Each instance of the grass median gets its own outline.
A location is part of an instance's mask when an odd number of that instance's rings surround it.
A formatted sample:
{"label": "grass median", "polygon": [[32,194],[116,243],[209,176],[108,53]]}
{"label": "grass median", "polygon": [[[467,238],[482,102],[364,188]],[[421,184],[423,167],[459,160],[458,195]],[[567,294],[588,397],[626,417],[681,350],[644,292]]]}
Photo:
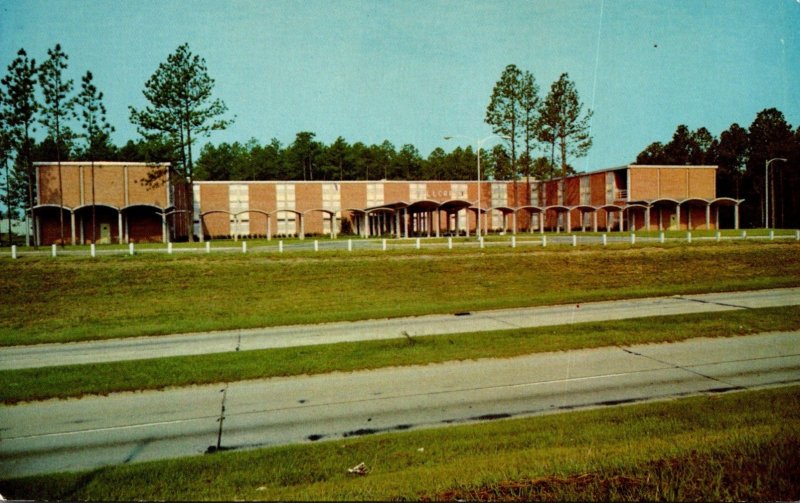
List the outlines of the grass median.
{"label": "grass median", "polygon": [[0,371],[0,402],[9,403],[126,391],[162,389],[166,387],[241,381],[262,378],[347,371],[404,365],[416,365],[457,360],[510,357],[533,353],[608,346],[680,341],[695,337],[716,337],[800,329],[800,306],[783,307],[659,317],[474,333],[430,336],[401,339],[345,343],[118,362]]}
{"label": "grass median", "polygon": [[[796,455],[800,442],[800,387],[790,387],[700,397],[445,428],[395,433],[309,444],[210,455],[105,468],[89,472],[60,474],[0,481],[0,491],[6,498],[48,500],[339,500],[564,500],[791,501],[800,498],[800,464]],[[368,470],[365,476],[351,476],[347,469],[363,462]]]}
{"label": "grass median", "polygon": [[508,249],[438,252],[409,251],[276,255],[193,255],[84,258],[33,258],[0,260],[0,346],[72,341],[390,317],[692,293],[800,286],[800,244],[793,242],[738,242],[672,246],[618,247],[612,248]]}

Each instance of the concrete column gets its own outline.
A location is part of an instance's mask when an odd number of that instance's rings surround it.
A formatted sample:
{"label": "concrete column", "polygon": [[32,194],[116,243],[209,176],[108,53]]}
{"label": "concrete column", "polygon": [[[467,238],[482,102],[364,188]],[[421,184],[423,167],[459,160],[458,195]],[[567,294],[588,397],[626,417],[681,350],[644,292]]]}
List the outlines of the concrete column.
{"label": "concrete column", "polygon": [[706,209],[706,228],[707,230],[711,228],[710,225],[710,204],[707,204]]}
{"label": "concrete column", "polygon": [[650,223],[651,215],[650,207],[645,208],[645,230],[649,232],[651,227]]}
{"label": "concrete column", "polygon": [[270,241],[272,237],[271,228],[271,215],[267,215],[266,219],[267,221],[267,240]]}
{"label": "concrete column", "polygon": [[401,211],[403,210],[397,210],[395,213],[395,221],[396,231],[395,235],[399,240],[402,236],[401,217]]}
{"label": "concrete column", "polygon": [[734,221],[735,227],[734,227],[737,231],[739,228],[739,203],[737,202],[734,208],[734,217],[735,223]]}
{"label": "concrete column", "polygon": [[679,230],[680,229],[681,217],[680,205],[676,205],[676,218],[677,230]]}
{"label": "concrete column", "polygon": [[124,242],[123,233],[123,219],[122,212],[118,210],[118,243],[121,243],[120,244]]}
{"label": "concrete column", "polygon": [[305,220],[304,215],[300,214],[298,214],[298,218],[300,221],[300,234],[299,239],[304,240],[305,238],[305,230],[304,226],[305,224]]}
{"label": "concrete column", "polygon": [[596,209],[593,213],[593,232],[597,233],[598,231],[598,222],[597,211]]}
{"label": "concrete column", "polygon": [[515,235],[517,231],[517,214],[515,210],[513,213],[512,211],[512,234]]}
{"label": "concrete column", "polygon": [[545,220],[545,212],[543,211],[539,213],[539,220],[540,234],[544,234]]}
{"label": "concrete column", "polygon": [[161,215],[162,217],[162,242],[167,244],[168,240],[167,218],[166,215],[162,213]]}
{"label": "concrete column", "polygon": [[435,234],[436,238],[440,238],[441,217],[440,210],[437,209],[436,211],[431,214],[435,219]]}
{"label": "concrete column", "polygon": [[71,243],[73,246],[76,245],[76,220],[74,211],[71,211],[70,214],[71,237]]}

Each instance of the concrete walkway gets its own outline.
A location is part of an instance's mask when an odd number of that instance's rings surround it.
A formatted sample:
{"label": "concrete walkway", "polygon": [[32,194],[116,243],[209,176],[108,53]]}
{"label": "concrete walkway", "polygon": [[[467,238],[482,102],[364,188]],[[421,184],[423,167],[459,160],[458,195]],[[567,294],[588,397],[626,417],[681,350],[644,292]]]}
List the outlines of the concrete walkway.
{"label": "concrete walkway", "polygon": [[413,336],[436,335],[569,324],[574,323],[628,319],[641,317],[727,311],[731,310],[800,305],[800,288],[777,289],[663,297],[552,306],[482,311],[477,312],[307,325],[284,326],[268,328],[120,339],[90,342],[9,347],[0,349],[0,370],[142,359],[337,343],[342,342],[402,338],[407,334]]}

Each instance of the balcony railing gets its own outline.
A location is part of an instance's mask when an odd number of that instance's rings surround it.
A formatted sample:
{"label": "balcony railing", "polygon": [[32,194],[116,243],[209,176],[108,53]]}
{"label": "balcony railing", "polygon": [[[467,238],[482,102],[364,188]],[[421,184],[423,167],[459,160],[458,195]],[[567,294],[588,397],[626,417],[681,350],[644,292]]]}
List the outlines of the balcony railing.
{"label": "balcony railing", "polygon": [[622,200],[627,201],[628,199],[628,191],[627,189],[625,190],[616,190],[615,193],[615,200]]}

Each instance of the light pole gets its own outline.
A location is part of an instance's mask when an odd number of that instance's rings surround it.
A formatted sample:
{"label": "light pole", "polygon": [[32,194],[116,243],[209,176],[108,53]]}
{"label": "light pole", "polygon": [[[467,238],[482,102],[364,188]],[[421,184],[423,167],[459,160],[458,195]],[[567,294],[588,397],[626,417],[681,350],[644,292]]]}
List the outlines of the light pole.
{"label": "light pole", "polygon": [[781,161],[785,162],[788,160],[785,158],[773,158],[765,161],[765,229],[769,229],[770,225],[769,200],[769,165],[774,161]]}
{"label": "light pole", "polygon": [[509,138],[505,136],[492,134],[482,139],[476,139],[461,135],[445,136],[444,140],[450,140],[458,137],[463,138],[476,143],[477,147],[477,202],[476,225],[476,234],[479,240],[481,236],[481,226],[480,222],[481,204],[481,151],[483,143],[494,138],[502,138],[506,139]]}

